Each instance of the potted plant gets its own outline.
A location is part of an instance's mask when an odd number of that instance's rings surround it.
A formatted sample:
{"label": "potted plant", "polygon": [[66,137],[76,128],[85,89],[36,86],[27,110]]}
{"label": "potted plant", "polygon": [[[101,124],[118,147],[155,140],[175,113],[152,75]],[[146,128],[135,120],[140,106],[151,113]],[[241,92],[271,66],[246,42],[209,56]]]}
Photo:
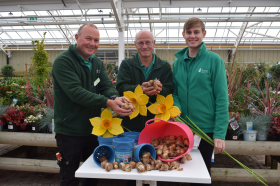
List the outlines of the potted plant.
{"label": "potted plant", "polygon": [[26,128],[26,122],[23,120],[26,119],[26,115],[25,117],[23,110],[22,112],[18,107],[11,107],[1,116],[5,117],[5,119],[8,123],[8,130],[10,131],[17,132]]}
{"label": "potted plant", "polygon": [[8,108],[9,107],[5,106],[1,105],[0,108],[0,131],[4,130],[3,129],[3,127],[6,123],[6,120],[4,116],[2,118],[2,116],[6,111]]}
{"label": "potted plant", "polygon": [[229,112],[229,123],[227,131],[226,138],[228,140],[237,140],[238,138],[239,124],[238,126],[239,120],[239,118],[240,116],[238,112]]}
{"label": "potted plant", "polygon": [[272,118],[270,115],[261,114],[259,115],[255,115],[255,119],[253,125],[253,129],[257,131],[257,140],[262,141],[268,140],[267,139],[267,134],[269,130],[269,126]]}
{"label": "potted plant", "polygon": [[31,124],[32,128],[32,132],[36,133],[40,133],[39,132],[38,122],[42,119],[43,115],[39,114],[35,116],[31,115],[27,117],[24,121],[27,123]]}
{"label": "potted plant", "polygon": [[45,113],[45,114],[42,118],[38,123],[37,126],[38,124],[38,128],[40,132],[47,133],[49,132],[52,133],[52,129],[51,122],[52,124],[52,119],[54,119],[54,109],[52,108],[48,108]]}
{"label": "potted plant", "polygon": [[274,117],[271,121],[269,128],[269,138],[272,140],[280,141],[280,114],[279,110],[278,110],[271,115]]}

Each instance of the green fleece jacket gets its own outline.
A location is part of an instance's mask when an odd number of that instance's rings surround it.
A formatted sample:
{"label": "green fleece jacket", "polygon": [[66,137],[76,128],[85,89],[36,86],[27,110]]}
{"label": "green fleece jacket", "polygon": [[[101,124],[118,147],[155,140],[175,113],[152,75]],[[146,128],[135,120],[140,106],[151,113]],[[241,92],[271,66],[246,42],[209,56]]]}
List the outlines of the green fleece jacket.
{"label": "green fleece jacket", "polygon": [[[135,88],[139,85],[142,85],[142,83],[150,80],[154,80],[156,77],[162,83],[163,87],[160,93],[161,95],[166,96],[172,93],[173,85],[172,75],[171,71],[171,67],[169,63],[161,59],[155,55],[155,62],[149,75],[147,80],[145,80],[145,76],[142,70],[138,57],[138,53],[132,58],[126,59],[122,61],[117,78],[117,83],[116,87],[120,95],[123,95],[123,92],[130,91],[134,92]],[[129,117],[123,117],[122,125],[131,131],[135,131],[140,132],[144,129],[146,120],[153,119],[155,115],[147,111],[147,116],[141,116],[140,114],[135,118],[131,120]],[[156,102],[156,95],[152,96],[149,96],[149,102],[154,103]],[[148,103],[147,107],[150,105]]]}
{"label": "green fleece jacket", "polygon": [[187,56],[188,52],[188,47],[181,50],[175,53],[176,59],[173,64],[173,71],[174,93],[173,91],[174,105],[177,106],[182,111],[181,116],[187,121],[186,115],[187,116],[206,133],[214,132],[213,138],[225,139],[228,123],[228,93],[225,67],[223,61],[218,54],[206,50],[206,46],[204,42],[200,48],[198,53],[195,58],[190,58]]}
{"label": "green fleece jacket", "polygon": [[[91,134],[93,128],[89,120],[91,118],[96,117],[100,117],[101,112],[101,108],[106,108],[107,99],[118,94],[107,74],[105,66],[101,60],[95,56],[91,59],[92,65],[92,73],[90,70],[83,62],[78,53],[74,45],[70,45],[69,49],[63,52],[57,56],[54,62],[52,70],[54,89],[54,97],[55,101],[54,108],[55,133],[73,136],[86,136]],[[97,84],[93,83],[99,78],[100,82]]]}

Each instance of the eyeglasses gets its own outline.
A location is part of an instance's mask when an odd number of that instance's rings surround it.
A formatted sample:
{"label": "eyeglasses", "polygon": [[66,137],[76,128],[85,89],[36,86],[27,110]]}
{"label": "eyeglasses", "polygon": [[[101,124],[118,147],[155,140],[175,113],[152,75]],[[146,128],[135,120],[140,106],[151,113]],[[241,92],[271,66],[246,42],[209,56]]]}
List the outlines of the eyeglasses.
{"label": "eyeglasses", "polygon": [[145,46],[143,45],[146,44],[146,46],[150,47],[153,43],[151,41],[146,42],[144,43],[145,42],[136,42],[137,46],[141,47]]}

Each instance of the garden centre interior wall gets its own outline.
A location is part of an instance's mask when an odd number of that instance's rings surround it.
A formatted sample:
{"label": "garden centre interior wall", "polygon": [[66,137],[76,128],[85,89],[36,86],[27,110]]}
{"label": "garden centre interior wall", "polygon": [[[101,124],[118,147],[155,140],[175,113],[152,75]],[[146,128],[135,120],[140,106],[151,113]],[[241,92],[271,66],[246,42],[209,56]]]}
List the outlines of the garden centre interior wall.
{"label": "garden centre interior wall", "polygon": [[[264,62],[274,64],[280,61],[280,54],[279,50],[238,50],[237,56],[236,59],[238,62]],[[25,63],[31,63],[31,58],[33,55],[33,51],[31,50],[24,50],[20,51],[12,51],[11,56],[9,59],[9,64],[13,65],[15,71],[25,71]],[[174,53],[178,51],[179,49],[178,50],[160,49],[156,49],[156,54],[161,58],[168,61],[168,62],[172,62],[175,60]],[[64,50],[47,50],[47,51],[49,55],[49,61],[53,63],[53,62],[57,55],[63,51]],[[227,60],[228,52],[227,50],[214,50],[213,48],[213,52],[214,52],[221,56],[221,58],[225,61]],[[2,51],[0,51],[0,68],[7,64],[7,58],[6,54]],[[29,69],[30,65],[28,65]]]}

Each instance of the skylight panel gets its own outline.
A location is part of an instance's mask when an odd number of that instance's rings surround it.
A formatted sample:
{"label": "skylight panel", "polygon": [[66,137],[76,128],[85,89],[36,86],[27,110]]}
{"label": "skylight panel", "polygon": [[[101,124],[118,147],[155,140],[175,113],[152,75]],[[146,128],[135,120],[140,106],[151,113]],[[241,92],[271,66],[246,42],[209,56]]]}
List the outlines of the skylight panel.
{"label": "skylight panel", "polygon": [[193,12],[193,8],[180,8],[180,13],[192,13]]}
{"label": "skylight panel", "polygon": [[235,26],[240,26],[241,27],[243,23],[244,22],[232,22],[232,24],[230,25]]}
{"label": "skylight panel", "polygon": [[138,12],[139,10],[139,13],[148,13],[147,10],[147,8],[139,8]]}
{"label": "skylight panel", "polygon": [[107,30],[107,32],[110,38],[111,37],[118,37],[118,31],[116,30]]}
{"label": "skylight panel", "polygon": [[172,13],[179,13],[179,8],[169,8],[169,12]]}
{"label": "skylight panel", "polygon": [[217,26],[218,24],[218,22],[206,22],[206,26]]}
{"label": "skylight panel", "polygon": [[209,13],[212,12],[216,13],[217,12],[221,12],[221,9],[223,8],[219,7],[209,7],[208,11]]}
{"label": "skylight panel", "polygon": [[35,11],[38,15],[43,16],[48,16],[49,14],[45,11]]}
{"label": "skylight panel", "polygon": [[226,31],[225,29],[217,29],[216,34],[216,36],[221,37],[225,37],[227,32]]}
{"label": "skylight panel", "polygon": [[178,23],[168,23],[168,26],[172,27],[175,26],[180,26],[180,24]]}
{"label": "skylight panel", "polygon": [[105,30],[99,30],[100,38],[103,37],[108,37],[108,36]]}
{"label": "skylight panel", "polygon": [[31,38],[29,34],[26,32],[18,32],[19,35],[24,39],[30,39]]}
{"label": "skylight panel", "polygon": [[254,11],[255,12],[264,12],[265,8],[266,7],[256,7]]}
{"label": "skylight panel", "polygon": [[178,29],[169,29],[168,34],[170,35],[167,37],[178,37]]}
{"label": "skylight panel", "polygon": [[37,39],[41,38],[41,36],[38,32],[34,31],[30,31],[28,32],[33,38],[37,38]]}
{"label": "skylight panel", "polygon": [[3,39],[9,39],[11,38],[7,35],[6,34],[5,32],[4,32],[0,34],[0,38]]}
{"label": "skylight panel", "polygon": [[142,27],[149,27],[150,26],[149,23],[141,23]]}
{"label": "skylight panel", "polygon": [[75,15],[81,15],[81,10],[72,10],[73,12],[69,15],[72,15],[74,11],[74,16]]}
{"label": "skylight panel", "polygon": [[13,39],[21,39],[21,37],[15,32],[5,32]]}
{"label": "skylight panel", "polygon": [[279,12],[279,9],[280,7],[271,7],[269,10],[269,12]]}
{"label": "skylight panel", "polygon": [[36,16],[35,12],[33,11],[24,11],[23,13],[27,16]]}
{"label": "skylight panel", "polygon": [[166,27],[166,23],[154,23],[154,27],[160,26],[158,27],[164,27],[162,26]]}
{"label": "skylight panel", "polygon": [[237,7],[236,13],[237,12],[248,12],[249,7]]}
{"label": "skylight panel", "polygon": [[62,34],[60,33],[62,32],[56,31],[52,31],[51,33],[54,37],[55,38],[64,38]]}
{"label": "skylight panel", "polygon": [[152,11],[150,12],[155,13],[159,13],[159,8],[152,8]]}
{"label": "skylight panel", "polygon": [[215,35],[216,29],[207,29],[206,33],[206,37],[214,37]]}

